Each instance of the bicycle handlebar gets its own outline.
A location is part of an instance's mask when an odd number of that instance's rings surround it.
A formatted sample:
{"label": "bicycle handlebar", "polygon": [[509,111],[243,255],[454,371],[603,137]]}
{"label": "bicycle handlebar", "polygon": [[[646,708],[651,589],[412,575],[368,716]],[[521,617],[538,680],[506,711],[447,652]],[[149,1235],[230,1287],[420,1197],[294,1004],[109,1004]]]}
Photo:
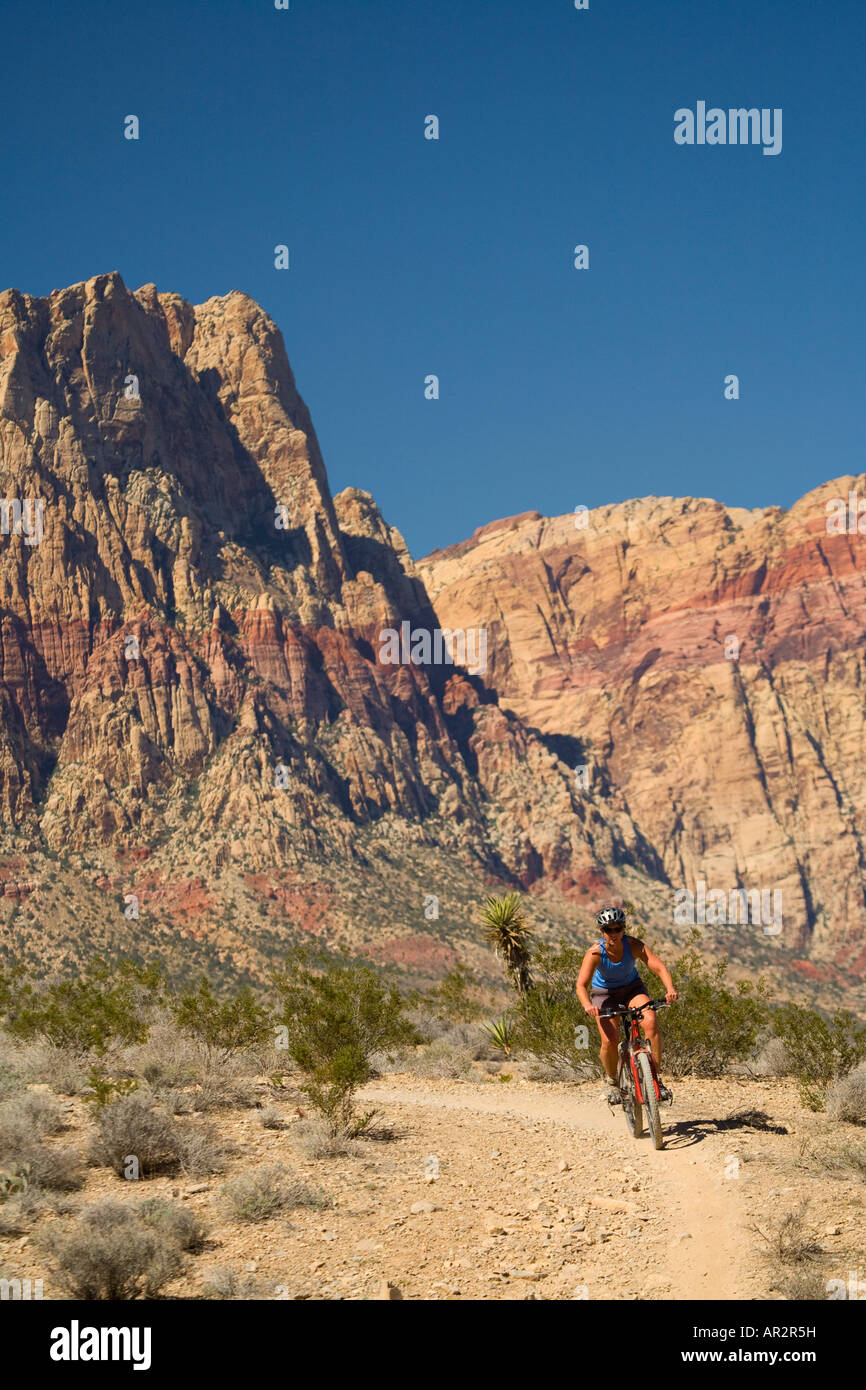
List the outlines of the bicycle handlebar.
{"label": "bicycle handlebar", "polygon": [[660,1008],[668,1006],[668,1002],[666,999],[649,1000],[645,1004],[635,1007],[623,1004],[600,1010],[599,1017],[610,1017],[632,1013],[639,1015],[646,1009],[650,1008],[656,1011]]}

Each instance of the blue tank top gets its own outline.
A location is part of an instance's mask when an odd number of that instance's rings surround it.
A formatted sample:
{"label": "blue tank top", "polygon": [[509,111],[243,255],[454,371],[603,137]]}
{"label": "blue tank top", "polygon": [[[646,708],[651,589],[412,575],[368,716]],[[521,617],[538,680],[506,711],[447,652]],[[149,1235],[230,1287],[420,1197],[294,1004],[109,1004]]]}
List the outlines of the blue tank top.
{"label": "blue tank top", "polygon": [[598,989],[617,989],[641,980],[627,938],[624,934],[623,943],[623,955],[620,961],[614,962],[609,958],[603,938],[598,943],[601,948],[601,959],[592,977],[592,987]]}

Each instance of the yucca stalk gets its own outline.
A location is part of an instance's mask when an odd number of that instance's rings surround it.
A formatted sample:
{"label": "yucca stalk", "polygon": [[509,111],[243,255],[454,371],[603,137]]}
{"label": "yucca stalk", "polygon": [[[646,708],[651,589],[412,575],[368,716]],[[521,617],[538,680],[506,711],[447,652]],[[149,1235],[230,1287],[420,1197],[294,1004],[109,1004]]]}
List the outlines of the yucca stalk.
{"label": "yucca stalk", "polygon": [[501,898],[488,897],[482,911],[482,920],[486,938],[503,961],[510,980],[519,996],[524,997],[533,986],[530,970],[530,953],[529,946],[533,933],[527,923],[521,896],[518,892],[512,892]]}

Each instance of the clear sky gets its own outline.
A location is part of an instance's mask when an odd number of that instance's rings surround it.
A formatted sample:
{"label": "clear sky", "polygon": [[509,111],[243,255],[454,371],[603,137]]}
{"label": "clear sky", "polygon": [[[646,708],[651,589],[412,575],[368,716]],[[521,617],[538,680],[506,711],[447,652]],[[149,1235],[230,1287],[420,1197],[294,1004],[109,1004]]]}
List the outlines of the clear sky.
{"label": "clear sky", "polygon": [[[257,299],[281,327],[300,390],[312,410],[334,492],[350,484],[368,489],[417,555],[462,538],[487,521],[534,508],[549,515],[646,494],[713,496],[736,506],[786,505],[826,478],[864,470],[864,227],[866,10],[859,0],[595,0],[582,12],[569,0],[293,0],[287,12],[267,0],[83,0],[74,6],[3,0],[1,8],[0,283],[36,295],[115,268],[131,289],[150,281],[196,302],[237,287]],[[675,145],[674,110],[704,100],[710,106],[783,108],[783,152],[765,157],[760,147]],[[290,246],[291,269],[274,269],[274,245]],[[589,245],[590,269],[574,270],[573,247]],[[724,400],[726,374],[740,376],[740,400]],[[123,139],[126,115],[140,117],[141,139]],[[440,117],[440,141],[424,140],[424,118]],[[427,374],[440,376],[440,400],[424,399]]]}

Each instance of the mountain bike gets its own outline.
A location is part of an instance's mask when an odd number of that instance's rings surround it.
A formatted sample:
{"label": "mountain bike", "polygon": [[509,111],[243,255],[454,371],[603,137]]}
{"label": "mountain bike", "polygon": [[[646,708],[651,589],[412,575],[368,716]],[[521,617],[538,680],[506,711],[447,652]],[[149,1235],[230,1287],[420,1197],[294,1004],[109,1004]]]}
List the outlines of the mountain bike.
{"label": "mountain bike", "polygon": [[657,1072],[649,1042],[640,1035],[638,1024],[644,1010],[651,1009],[655,1011],[668,1005],[665,999],[656,999],[634,1008],[623,1005],[605,1008],[600,1011],[600,1017],[621,1016],[623,1038],[619,1045],[617,1080],[627,1125],[633,1137],[640,1138],[643,1132],[643,1110],[646,1109],[648,1125],[656,1150],[664,1147],[660,1115],[660,1099]]}

